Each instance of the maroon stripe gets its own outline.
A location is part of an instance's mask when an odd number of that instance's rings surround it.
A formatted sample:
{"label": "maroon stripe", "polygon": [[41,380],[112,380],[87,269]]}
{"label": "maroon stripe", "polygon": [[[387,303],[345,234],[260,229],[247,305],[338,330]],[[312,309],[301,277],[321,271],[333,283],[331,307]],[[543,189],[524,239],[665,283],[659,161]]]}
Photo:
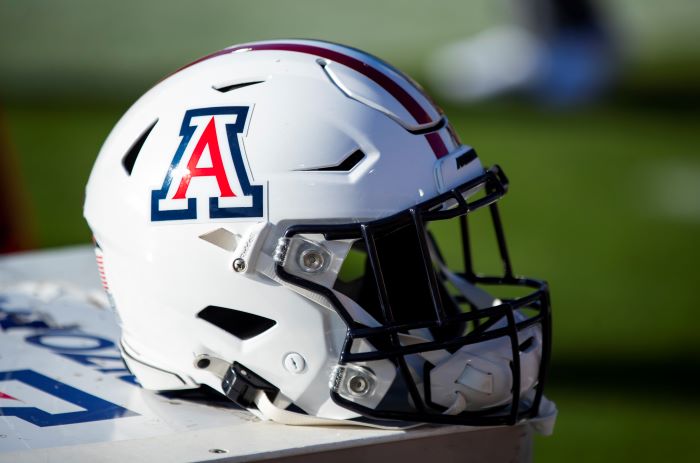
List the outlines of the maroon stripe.
{"label": "maroon stripe", "polygon": [[279,44],[272,43],[252,45],[248,48],[255,50],[277,50],[298,52],[302,53],[315,55],[338,62],[366,76],[374,81],[383,88],[401,103],[408,111],[415,120],[420,124],[431,122],[431,118],[415,99],[398,84],[384,73],[364,62],[350,56],[328,49],[316,46],[300,44]]}
{"label": "maroon stripe", "polygon": [[[262,43],[246,45],[221,50],[199,59],[181,68],[176,73],[193,65],[209,59],[243,49],[258,50],[268,50],[289,51],[310,54],[338,62],[366,76],[382,87],[400,103],[419,124],[423,124],[431,122],[430,116],[416,100],[398,84],[388,76],[379,70],[360,60],[333,50],[311,45],[286,43]],[[441,159],[448,151],[442,139],[436,131],[425,136],[436,157]]]}
{"label": "maroon stripe", "polygon": [[441,136],[440,136],[439,132],[433,132],[425,135],[425,136],[433,151],[438,159],[444,156],[448,153],[448,150],[444,143]]}

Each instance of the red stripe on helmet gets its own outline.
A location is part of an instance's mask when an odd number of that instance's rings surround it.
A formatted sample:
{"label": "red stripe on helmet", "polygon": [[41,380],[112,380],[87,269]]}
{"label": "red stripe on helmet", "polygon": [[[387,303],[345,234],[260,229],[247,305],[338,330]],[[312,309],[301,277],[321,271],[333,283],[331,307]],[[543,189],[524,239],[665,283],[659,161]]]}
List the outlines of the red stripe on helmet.
{"label": "red stripe on helmet", "polygon": [[[419,124],[431,123],[431,118],[427,112],[416,99],[412,97],[409,93],[390,77],[367,63],[358,59],[327,48],[312,45],[293,43],[257,43],[221,50],[201,58],[181,68],[177,72],[203,61],[240,50],[263,51],[288,51],[314,55],[338,62],[364,75],[379,85],[400,103]],[[449,152],[438,132],[433,132],[425,135],[426,139],[437,158],[443,157]]]}
{"label": "red stripe on helmet", "polygon": [[442,138],[438,132],[433,132],[425,135],[425,136],[433,151],[438,159],[442,157],[448,153],[448,150]]}

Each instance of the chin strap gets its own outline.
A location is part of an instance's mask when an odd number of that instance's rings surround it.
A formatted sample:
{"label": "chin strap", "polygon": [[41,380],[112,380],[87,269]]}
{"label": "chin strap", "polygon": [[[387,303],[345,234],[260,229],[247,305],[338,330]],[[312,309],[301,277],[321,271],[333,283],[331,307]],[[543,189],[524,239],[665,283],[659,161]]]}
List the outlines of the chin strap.
{"label": "chin strap", "polygon": [[[385,425],[362,421],[320,418],[283,409],[273,404],[264,392],[260,391],[255,400],[258,410],[256,414],[259,418],[286,425],[299,426],[356,426],[387,430],[404,430],[416,428],[425,425],[424,423],[413,423],[402,425]],[[552,434],[558,412],[554,403],[543,397],[538,416],[526,422],[536,433],[547,436]],[[466,409],[466,400],[462,394],[457,391],[454,403],[443,413],[447,415],[457,415]],[[473,430],[482,429],[482,427],[464,427]]]}
{"label": "chin strap", "polygon": [[[529,419],[526,423],[537,433],[544,436],[552,435],[558,411],[554,403],[543,396],[540,405],[537,417]],[[466,399],[462,393],[456,391],[454,403],[442,414],[449,415],[457,415],[465,410],[467,406]]]}
{"label": "chin strap", "polygon": [[221,359],[206,355],[198,355],[193,362],[198,369],[206,370],[220,379],[223,393],[233,401],[247,409],[263,420],[273,421],[281,424],[299,426],[359,426],[380,429],[395,430],[406,429],[423,425],[414,423],[388,422],[382,424],[364,421],[326,418],[322,418],[292,411],[276,406],[270,398],[270,394],[273,398],[280,392],[277,388],[251,371],[236,362],[231,364]]}
{"label": "chin strap", "polygon": [[276,406],[268,397],[264,391],[259,391],[254,400],[256,406],[262,419],[276,422],[281,424],[297,426],[357,426],[388,430],[400,430],[414,428],[422,425],[422,423],[414,424],[415,423],[407,424],[386,425],[368,422],[338,419],[322,418],[291,411]]}
{"label": "chin strap", "polygon": [[467,401],[463,394],[459,392],[455,392],[455,399],[452,405],[448,409],[443,412],[444,415],[457,415],[462,412],[466,410],[467,405]]}
{"label": "chin strap", "polygon": [[254,400],[260,415],[264,419],[287,425],[301,425],[310,426],[327,425],[331,426],[344,425],[353,425],[354,423],[347,420],[340,420],[321,418],[290,411],[276,406],[270,400],[265,392],[259,391]]}
{"label": "chin strap", "polygon": [[[367,421],[342,419],[322,418],[296,412],[279,407],[273,403],[268,394],[275,394],[279,392],[276,388],[235,362],[231,364],[223,360],[205,355],[195,357],[195,364],[198,368],[206,370],[222,379],[222,388],[225,394],[235,402],[243,406],[261,419],[287,425],[298,426],[357,426],[388,430],[404,430],[423,426],[425,423],[386,422],[382,423]],[[535,431],[546,435],[551,434],[556,416],[557,411],[553,403],[543,398],[539,417],[528,421]],[[463,394],[456,392],[454,403],[443,413],[447,415],[457,415],[466,409],[467,402]],[[241,381],[236,380],[241,377]]]}

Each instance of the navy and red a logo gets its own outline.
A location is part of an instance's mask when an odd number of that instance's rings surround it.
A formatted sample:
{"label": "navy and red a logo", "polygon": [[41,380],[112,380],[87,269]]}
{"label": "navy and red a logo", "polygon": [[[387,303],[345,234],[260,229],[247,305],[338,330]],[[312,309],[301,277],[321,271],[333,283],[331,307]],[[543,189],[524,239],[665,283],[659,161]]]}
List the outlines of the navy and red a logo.
{"label": "navy and red a logo", "polygon": [[[232,106],[193,109],[186,111],[180,131],[181,141],[166,174],[161,189],[151,191],[151,221],[189,220],[209,218],[214,219],[251,218],[264,216],[264,186],[251,184],[239,137],[245,130],[250,107]],[[202,209],[208,209],[207,215]]]}

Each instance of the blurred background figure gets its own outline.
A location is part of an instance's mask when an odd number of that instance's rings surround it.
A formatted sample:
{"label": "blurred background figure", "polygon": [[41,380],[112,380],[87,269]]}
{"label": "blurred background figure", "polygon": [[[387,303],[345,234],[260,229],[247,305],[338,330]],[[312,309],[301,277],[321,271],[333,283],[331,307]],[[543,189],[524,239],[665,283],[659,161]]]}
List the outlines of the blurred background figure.
{"label": "blurred background figure", "polygon": [[31,234],[28,224],[27,206],[23,191],[24,187],[15,157],[9,144],[3,112],[0,106],[0,254],[4,253],[21,251],[29,248],[31,244]]}
{"label": "blurred background figure", "polygon": [[[440,47],[429,61],[427,72],[432,87],[446,100],[457,103],[473,102],[508,94],[525,94],[544,104],[558,106],[571,106],[596,99],[612,84],[619,64],[614,34],[603,9],[592,0],[513,0],[509,14],[511,21],[488,27],[475,35]],[[466,8],[464,14],[469,14]]]}

